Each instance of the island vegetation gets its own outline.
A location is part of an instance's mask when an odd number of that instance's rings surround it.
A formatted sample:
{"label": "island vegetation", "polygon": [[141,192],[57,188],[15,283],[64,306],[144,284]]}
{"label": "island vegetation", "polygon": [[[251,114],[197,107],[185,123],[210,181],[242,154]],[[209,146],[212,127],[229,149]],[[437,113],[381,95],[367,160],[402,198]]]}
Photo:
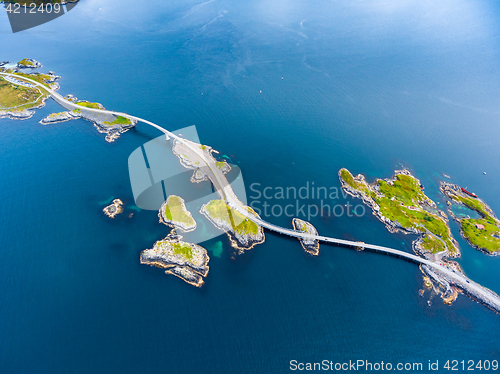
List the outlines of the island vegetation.
{"label": "island vegetation", "polygon": [[80,101],[76,103],[76,104],[83,107],[93,109],[104,109],[104,107],[99,103],[84,101]]}
{"label": "island vegetation", "polygon": [[424,194],[420,181],[416,178],[406,169],[395,172],[394,179],[376,179],[374,183],[368,184],[362,174],[355,177],[346,169],[340,169],[339,176],[342,186],[352,196],[361,198],[364,202],[372,208],[373,212],[386,226],[391,232],[402,231],[400,232],[419,234],[419,238],[414,243],[414,249],[425,254],[432,254],[447,255],[451,257],[458,257],[460,253],[458,246],[449,229],[447,216],[442,211],[438,210],[436,204]]}
{"label": "island vegetation", "polygon": [[8,81],[2,77],[0,77],[0,109],[3,110],[21,108],[27,109],[40,104],[39,100],[44,97],[48,97],[48,94],[42,92],[38,89],[33,87],[28,87],[21,85],[17,85]]}
{"label": "island vegetation", "polygon": [[12,74],[17,77],[30,79],[48,88],[53,90],[57,90],[58,86],[53,83],[61,77],[55,75],[36,72],[30,73],[13,72]]}
{"label": "island vegetation", "polygon": [[108,121],[104,121],[103,124],[112,126],[115,125],[131,125],[131,123],[130,119],[127,118],[122,116],[116,116],[116,119],[112,122]]}
{"label": "island vegetation", "polygon": [[468,217],[457,217],[450,209],[450,215],[459,222],[462,236],[468,241],[470,245],[490,255],[500,255],[500,222],[490,207],[482,200],[474,194],[459,186],[448,182],[440,182],[440,191],[447,196],[454,203],[463,205],[479,214],[481,217],[476,219]]}
{"label": "island vegetation", "polygon": [[219,161],[217,162],[216,163],[216,167],[220,170],[225,174],[229,172],[231,170],[231,166],[225,161]]}
{"label": "island vegetation", "polygon": [[8,77],[4,77],[0,76],[0,118],[7,117],[14,119],[27,119],[32,117],[34,113],[34,109],[40,108],[44,106],[46,101],[50,96],[48,93],[30,84],[26,84],[22,81]]}
{"label": "island vegetation", "polygon": [[193,218],[191,213],[186,209],[185,202],[180,196],[170,195],[166,201],[162,205],[159,212],[160,222],[161,222],[171,227],[176,229],[180,229],[185,232],[193,231],[196,227],[196,222]]}
{"label": "island vegetation", "polygon": [[22,68],[30,68],[34,69],[42,67],[42,66],[38,61],[31,59],[25,58],[17,63],[17,67]]}
{"label": "island vegetation", "polygon": [[[245,250],[251,249],[256,245],[264,242],[265,239],[262,227],[252,221],[239,212],[229,206],[222,200],[213,200],[201,207],[200,212],[206,217],[218,228],[226,232],[231,242],[231,245],[242,253]],[[251,207],[246,207],[249,213],[258,216]]]}
{"label": "island vegetation", "polygon": [[60,77],[51,72],[48,74],[42,74],[37,72],[27,73],[20,72],[18,68],[27,68],[36,69],[42,66],[38,61],[31,59],[23,59],[18,63],[16,68],[6,68],[8,61],[0,63],[0,72],[7,74],[0,76],[0,118],[6,117],[14,119],[27,119],[32,117],[35,109],[41,108],[45,105],[45,101],[51,96],[48,92],[36,86],[34,82],[26,81],[24,78],[34,81],[45,87],[56,91],[60,87],[56,82]]}
{"label": "island vegetation", "polygon": [[[420,253],[437,255],[432,260],[439,260],[442,255],[459,256],[458,248],[449,230],[447,218],[423,192],[419,181],[406,170],[397,171],[393,179],[377,180],[369,185],[361,175],[355,177],[346,169],[340,169],[339,175],[343,188],[353,196],[359,197],[373,209],[375,215],[393,232],[400,230],[421,235],[415,244]],[[185,227],[189,229],[195,223],[180,197],[171,195],[160,212],[161,218],[176,228],[164,239],[156,242],[152,249],[146,249],[141,254],[140,262],[166,269],[165,273],[174,275],[199,288],[208,274],[208,254],[203,247],[182,241],[175,229]],[[242,251],[264,241],[264,235],[262,227],[231,207],[223,200],[213,200],[201,207],[201,211],[216,227],[228,233],[232,246]],[[222,175],[231,168],[225,161],[216,161],[212,154],[214,150],[210,147],[187,141],[180,142],[174,138],[174,151],[184,166],[195,169],[194,181],[210,179],[214,185],[225,186],[217,191],[221,199],[227,199],[227,190],[231,188]],[[495,310],[500,310],[497,295],[486,289],[478,287],[470,288],[471,282],[465,277],[457,279],[454,274],[462,271],[455,262],[443,260],[437,267],[437,261],[420,265],[426,275],[425,282],[427,289],[432,286],[431,278],[441,286],[444,302],[451,303],[458,294],[455,287],[459,287],[472,297],[481,301]],[[449,197],[477,211],[483,217],[476,220],[468,218],[461,220],[463,234],[472,244],[488,251],[498,253],[499,222],[489,207],[475,196],[469,194],[457,193]],[[65,101],[55,95],[54,100],[71,111],[51,114],[45,119],[50,122],[82,117],[91,121],[113,137],[133,123],[130,119],[104,112],[101,104],[82,101],[77,103],[80,108],[74,109],[75,98],[70,95]],[[11,81],[2,77],[0,81],[0,101],[17,100],[26,101],[32,98],[26,93],[35,94],[27,89],[35,89],[31,83]],[[56,77],[52,74],[27,74],[11,71],[21,79],[28,78],[54,90]],[[309,222],[293,219],[294,230],[317,235],[316,229]],[[301,243],[305,250],[314,255],[318,255],[319,243],[316,239],[301,238]],[[112,218],[122,211],[122,203],[118,198],[103,211]],[[16,91],[2,95],[2,81],[6,81],[7,89]],[[247,213],[260,218],[250,207]],[[34,65],[35,60],[23,61],[19,64],[30,62]],[[393,253],[403,252],[385,248]],[[201,156],[198,151],[197,145],[203,151]],[[102,109],[95,112],[87,109]],[[363,250],[363,242],[358,247]],[[170,133],[164,130],[168,138]],[[276,231],[284,232],[282,228]]]}

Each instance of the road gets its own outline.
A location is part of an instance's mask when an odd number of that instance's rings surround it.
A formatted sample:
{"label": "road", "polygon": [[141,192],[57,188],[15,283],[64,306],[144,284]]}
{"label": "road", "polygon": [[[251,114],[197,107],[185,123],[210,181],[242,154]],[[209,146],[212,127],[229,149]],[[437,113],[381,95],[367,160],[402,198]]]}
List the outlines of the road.
{"label": "road", "polygon": [[92,112],[110,114],[127,118],[150,125],[172,138],[184,144],[206,163],[209,171],[208,175],[220,197],[231,207],[253,222],[269,230],[292,237],[313,239],[322,242],[353,247],[359,247],[403,258],[416,263],[426,265],[444,275],[456,285],[486,304],[491,308],[500,313],[500,297],[491,291],[470,280],[464,275],[456,272],[438,262],[434,262],[407,252],[386,247],[310,234],[278,226],[263,220],[249,212],[247,208],[238,199],[224,175],[216,166],[213,160],[210,160],[196,143],[189,142],[158,125],[144,119],[124,113],[113,111],[83,107],[68,100],[56,92],[31,79],[7,73],[0,72],[0,75],[13,77],[17,79],[24,79],[50,93],[55,101],[67,109],[80,109]]}

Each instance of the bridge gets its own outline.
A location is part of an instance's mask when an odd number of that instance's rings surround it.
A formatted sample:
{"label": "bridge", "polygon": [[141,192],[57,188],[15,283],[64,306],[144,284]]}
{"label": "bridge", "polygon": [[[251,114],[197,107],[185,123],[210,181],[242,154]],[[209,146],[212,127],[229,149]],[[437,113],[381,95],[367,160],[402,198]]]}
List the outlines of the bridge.
{"label": "bridge", "polygon": [[468,294],[496,312],[500,314],[500,297],[492,291],[470,280],[463,274],[450,269],[442,263],[428,260],[410,253],[382,246],[375,245],[311,234],[296,230],[281,227],[265,221],[248,211],[247,207],[239,201],[224,175],[216,166],[213,160],[208,159],[199,147],[156,124],[141,118],[120,112],[83,107],[66,99],[55,91],[31,79],[8,73],[0,72],[1,76],[25,80],[49,93],[55,101],[68,110],[78,109],[98,113],[102,113],[125,117],[131,120],[144,123],[157,129],[169,137],[184,144],[207,164],[204,170],[208,170],[208,176],[220,197],[232,208],[253,222],[271,231],[301,239],[311,239],[326,243],[331,243],[344,246],[359,247],[402,258],[418,264],[426,266]]}

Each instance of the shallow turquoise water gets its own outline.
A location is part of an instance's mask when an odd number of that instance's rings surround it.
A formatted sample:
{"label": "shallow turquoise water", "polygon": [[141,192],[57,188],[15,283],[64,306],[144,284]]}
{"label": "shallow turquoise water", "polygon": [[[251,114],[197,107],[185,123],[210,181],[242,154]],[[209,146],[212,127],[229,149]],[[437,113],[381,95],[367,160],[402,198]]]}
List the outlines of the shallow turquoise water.
{"label": "shallow turquoise water", "polygon": [[[499,316],[461,295],[451,308],[434,298],[432,308],[417,294],[423,283],[417,266],[394,258],[323,245],[318,259],[305,255],[297,241],[267,232],[266,243],[232,262],[230,245],[224,236],[204,243],[211,251],[210,272],[203,289],[196,289],[155,269],[139,264],[139,252],[168,233],[153,211],[135,210],[126,162],[131,151],[160,134],[141,125],[110,145],[89,123],[81,120],[45,127],[37,123],[43,116],[60,109],[53,101],[27,121],[0,120],[1,163],[0,168],[1,227],[0,298],[0,362],[7,373],[170,372],[256,373],[289,371],[289,361],[360,360],[395,362],[498,359]],[[443,172],[476,193],[500,213],[497,195],[500,180],[498,111],[499,9],[490,2],[442,2],[438,5],[409,1],[394,4],[368,1],[307,4],[301,1],[241,4],[232,1],[192,2],[154,1],[149,8],[121,1],[82,1],[70,14],[37,29],[12,35],[2,14],[2,60],[36,59],[61,76],[61,91],[145,118],[172,130],[196,124],[200,138],[241,167],[248,189],[253,182],[265,187],[297,187],[314,182],[316,186],[339,187],[337,171],[342,166],[369,178],[392,176],[392,171],[406,165],[421,179],[430,198],[445,203],[437,188]],[[321,234],[364,241],[410,251],[412,236],[392,235],[369,213],[362,217],[316,217],[311,220]],[[457,224],[450,225],[462,249],[461,265],[472,279],[500,293],[499,258],[491,258],[469,247],[459,236]],[[102,203],[119,196],[127,206],[125,214],[112,221],[102,214]],[[267,217],[273,223],[290,226],[289,217]],[[340,198],[330,204],[359,203],[355,200]],[[224,248],[220,258],[216,256],[219,240]]]}

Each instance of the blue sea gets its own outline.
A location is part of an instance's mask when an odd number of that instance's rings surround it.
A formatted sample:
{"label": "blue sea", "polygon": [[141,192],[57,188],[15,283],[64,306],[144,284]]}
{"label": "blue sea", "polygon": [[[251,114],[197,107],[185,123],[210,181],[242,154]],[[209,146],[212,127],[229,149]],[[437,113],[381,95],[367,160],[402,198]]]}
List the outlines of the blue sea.
{"label": "blue sea", "polygon": [[[316,186],[339,189],[337,171],[343,166],[372,180],[391,177],[394,171],[407,166],[423,183],[427,195],[445,207],[438,183],[446,173],[452,181],[475,192],[500,215],[499,189],[500,181],[500,7],[493,1],[442,0],[356,1],[255,0],[166,1],[82,0],[70,13],[39,27],[12,35],[5,12],[0,9],[1,61],[33,58],[61,76],[60,91],[153,121],[171,131],[195,125],[202,143],[212,146],[241,168],[251,203],[251,184],[260,183],[260,188]],[[63,110],[51,99],[30,120],[0,119],[0,373],[289,373],[291,360],[306,362],[364,360],[371,362],[422,363],[426,373],[429,361],[438,362],[441,373],[447,360],[500,360],[500,316],[461,294],[451,307],[429,294],[418,295],[423,285],[420,268],[398,258],[322,244],[318,258],[307,255],[296,240],[267,231],[265,243],[236,258],[225,235],[203,243],[212,258],[204,287],[197,289],[159,269],[139,264],[139,253],[169,233],[154,211],[136,209],[130,184],[127,160],[136,148],[162,134],[142,124],[108,144],[89,121],[77,120],[43,127],[38,123],[45,115]],[[324,235],[387,246],[410,252],[414,235],[392,234],[368,211],[359,218],[352,214],[311,218],[311,223]],[[500,257],[490,257],[466,245],[454,221],[450,227],[462,250],[461,265],[470,278],[500,294]],[[125,201],[125,213],[112,220],[101,211],[114,197]],[[360,201],[341,195],[324,203],[356,206]],[[291,227],[290,216],[263,217],[278,225]],[[308,197],[303,204],[319,204],[319,199]],[[271,206],[285,203],[273,197],[267,201]]]}

